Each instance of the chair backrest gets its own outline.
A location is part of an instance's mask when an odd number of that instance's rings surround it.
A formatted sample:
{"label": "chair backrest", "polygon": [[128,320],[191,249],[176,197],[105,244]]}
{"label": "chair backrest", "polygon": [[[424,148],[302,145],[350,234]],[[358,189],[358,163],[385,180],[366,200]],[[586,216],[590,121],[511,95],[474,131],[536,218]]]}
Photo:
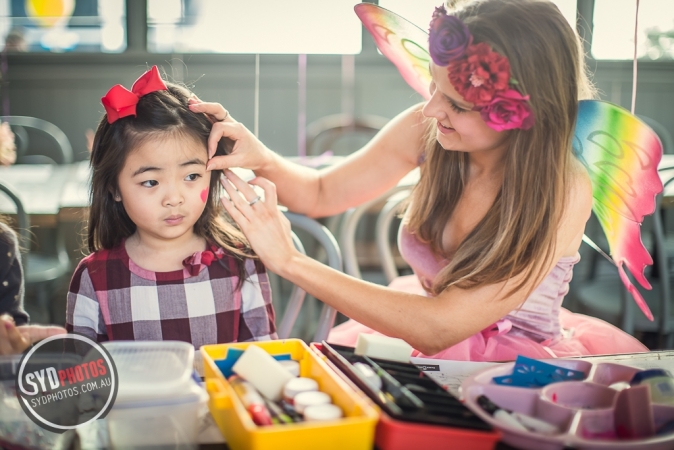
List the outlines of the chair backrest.
{"label": "chair backrest", "polygon": [[391,223],[397,212],[399,204],[408,196],[414,186],[405,182],[400,184],[376,198],[349,210],[344,213],[339,236],[339,242],[344,258],[344,272],[357,278],[363,278],[359,265],[356,253],[356,231],[360,220],[365,213],[375,206],[383,203],[383,207],[379,212],[376,227],[376,243],[382,266],[386,278],[389,283],[398,275],[397,268],[390,249],[390,233]]}
{"label": "chair backrest", "polygon": [[[59,164],[70,164],[73,160],[73,152],[72,147],[67,137],[63,131],[53,124],[44,120],[32,117],[22,116],[1,116],[0,120],[9,123],[15,133],[15,137],[17,141],[17,155],[20,162],[44,162],[44,160],[31,160],[35,155],[25,155],[30,149],[29,137],[25,129],[34,129],[46,137],[55,144],[56,154]],[[47,155],[42,157],[46,159]]]}
{"label": "chair backrest", "polygon": [[[652,216],[653,222],[653,233],[656,252],[657,263],[660,269],[658,275],[660,279],[661,288],[659,315],[656,319],[659,324],[658,328],[661,334],[665,334],[671,332],[670,325],[671,320],[670,316],[672,308],[671,301],[671,289],[669,279],[668,261],[669,257],[674,255],[668,255],[665,235],[663,227],[661,209],[663,194],[661,193],[656,198],[656,209]],[[666,187],[674,181],[674,175],[664,181],[663,193]],[[634,310],[634,304],[630,307]],[[631,298],[627,301],[632,303]]]}
{"label": "chair backrest", "polygon": [[[319,242],[326,252],[329,266],[338,271],[342,271],[342,256],[336,240],[332,234],[327,228],[316,221],[303,215],[284,211],[293,228],[307,233]],[[288,338],[304,301],[306,292],[297,286],[294,286],[292,291],[281,322],[277,328],[277,333],[280,339]],[[313,340],[318,343],[326,339],[335,322],[337,310],[324,304],[320,314],[318,325]],[[303,244],[293,232],[293,242],[299,251],[306,254]]]}
{"label": "chair backrest", "polygon": [[[12,200],[16,206],[18,227],[20,242],[20,248],[23,249],[30,243],[30,220],[16,191],[9,183],[4,183],[0,181],[0,192],[2,192]],[[23,257],[22,260],[22,264],[24,269],[24,273],[26,273],[26,266],[27,258]]]}
{"label": "chair backrest", "polygon": [[[306,151],[307,155],[318,155],[328,150],[330,150],[337,155],[343,153],[348,154],[359,148],[373,137],[389,120],[380,116],[372,115],[368,115],[356,118],[345,114],[337,114],[323,117],[309,124],[306,131]],[[346,139],[350,139],[358,141],[354,143],[349,143],[344,151],[340,151],[337,141]]]}

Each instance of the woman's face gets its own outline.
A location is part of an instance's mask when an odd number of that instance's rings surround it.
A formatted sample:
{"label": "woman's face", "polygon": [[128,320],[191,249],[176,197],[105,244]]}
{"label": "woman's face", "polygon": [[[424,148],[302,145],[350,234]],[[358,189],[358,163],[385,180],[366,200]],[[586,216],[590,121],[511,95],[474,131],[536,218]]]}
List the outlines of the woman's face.
{"label": "woman's face", "polygon": [[431,97],[425,105],[422,111],[425,116],[436,120],[437,134],[437,139],[443,148],[447,150],[470,152],[477,152],[504,148],[509,132],[498,132],[488,127],[481,117],[479,111],[473,111],[473,104],[464,100],[454,88],[449,79],[446,67],[439,66],[431,62],[430,69],[433,80],[430,86]]}

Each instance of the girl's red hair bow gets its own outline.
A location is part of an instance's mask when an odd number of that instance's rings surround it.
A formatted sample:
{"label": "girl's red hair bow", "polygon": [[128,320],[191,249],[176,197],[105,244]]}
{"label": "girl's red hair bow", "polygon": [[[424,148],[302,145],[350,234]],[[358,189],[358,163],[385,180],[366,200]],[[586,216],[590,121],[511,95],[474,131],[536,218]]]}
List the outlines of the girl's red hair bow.
{"label": "girl's red hair bow", "polygon": [[112,87],[101,100],[102,103],[106,110],[108,123],[111,124],[120,118],[132,115],[136,117],[136,106],[140,97],[159,90],[167,90],[165,83],[161,78],[158,71],[157,66],[153,66],[136,80],[133,85],[131,91],[118,84]]}

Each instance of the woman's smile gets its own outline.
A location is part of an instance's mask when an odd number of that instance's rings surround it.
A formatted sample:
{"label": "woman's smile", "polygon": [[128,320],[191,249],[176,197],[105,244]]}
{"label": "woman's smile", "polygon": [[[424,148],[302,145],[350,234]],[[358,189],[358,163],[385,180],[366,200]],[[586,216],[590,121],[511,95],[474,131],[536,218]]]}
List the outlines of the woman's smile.
{"label": "woman's smile", "polygon": [[444,134],[448,134],[452,133],[456,131],[454,128],[444,126],[440,121],[437,121],[437,126],[439,131]]}

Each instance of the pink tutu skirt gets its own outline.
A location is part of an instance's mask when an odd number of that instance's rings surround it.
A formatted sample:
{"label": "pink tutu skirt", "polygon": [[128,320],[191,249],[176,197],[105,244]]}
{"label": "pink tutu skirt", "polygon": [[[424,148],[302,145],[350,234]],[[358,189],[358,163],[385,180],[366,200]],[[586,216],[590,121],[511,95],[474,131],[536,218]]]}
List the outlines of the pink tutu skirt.
{"label": "pink tutu skirt", "polygon": [[[551,342],[537,342],[511,331],[500,334],[485,330],[472,336],[457,344],[433,355],[425,355],[415,349],[412,356],[416,356],[441,359],[472,361],[507,361],[516,359],[518,355],[542,359],[554,357],[559,358],[590,355],[647,352],[647,348],[633,337],[603,320],[580,314],[576,314],[562,308],[560,312],[560,323],[565,332],[563,336]],[[355,346],[359,333],[375,334],[379,333],[353,320],[350,320],[332,329],[327,342],[349,346]],[[389,287],[402,291],[426,295],[415,275],[396,278]]]}

